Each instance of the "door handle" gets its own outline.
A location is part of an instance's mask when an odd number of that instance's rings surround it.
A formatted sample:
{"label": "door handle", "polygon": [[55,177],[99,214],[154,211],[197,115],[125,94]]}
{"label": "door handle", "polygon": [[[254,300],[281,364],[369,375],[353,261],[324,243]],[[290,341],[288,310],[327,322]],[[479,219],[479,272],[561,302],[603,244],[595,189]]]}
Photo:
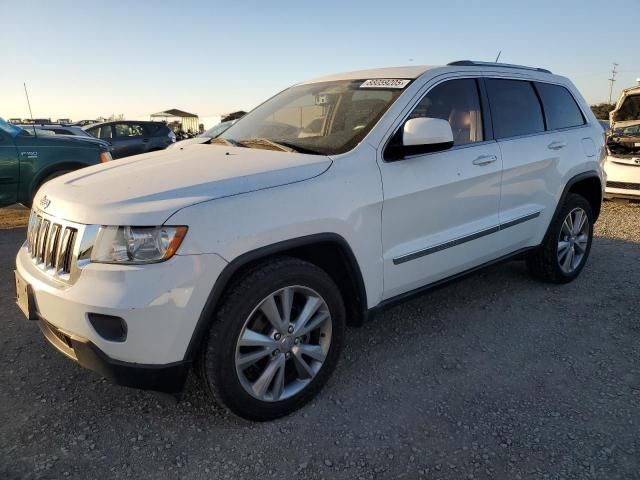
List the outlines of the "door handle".
{"label": "door handle", "polygon": [[144,144],[145,143],[148,143],[150,140],[147,138],[146,138],[142,140]]}
{"label": "door handle", "polygon": [[548,145],[548,149],[555,150],[559,150],[567,146],[566,142],[562,141],[554,141]]}
{"label": "door handle", "polygon": [[472,161],[473,164],[476,165],[480,166],[487,165],[496,161],[497,160],[497,156],[493,155],[481,155]]}

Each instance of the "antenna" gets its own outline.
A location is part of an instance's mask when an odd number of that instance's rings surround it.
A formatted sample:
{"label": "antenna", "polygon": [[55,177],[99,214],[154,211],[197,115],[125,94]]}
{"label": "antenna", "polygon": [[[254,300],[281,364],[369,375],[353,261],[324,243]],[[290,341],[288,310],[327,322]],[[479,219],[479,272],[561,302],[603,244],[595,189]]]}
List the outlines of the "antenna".
{"label": "antenna", "polygon": [[28,105],[30,116],[32,123],[34,134],[35,137],[37,137],[36,129],[35,124],[33,118],[32,112],[29,99],[28,93],[26,85],[26,82],[23,83],[23,84]]}
{"label": "antenna", "polygon": [[498,54],[495,60],[495,63],[498,63],[498,61],[501,55],[501,49],[498,53]]}
{"label": "antenna", "polygon": [[610,105],[612,101],[612,97],[613,85],[616,80],[615,79],[617,72],[616,68],[620,65],[614,62],[611,74],[611,78],[608,79],[610,83],[609,103]]}

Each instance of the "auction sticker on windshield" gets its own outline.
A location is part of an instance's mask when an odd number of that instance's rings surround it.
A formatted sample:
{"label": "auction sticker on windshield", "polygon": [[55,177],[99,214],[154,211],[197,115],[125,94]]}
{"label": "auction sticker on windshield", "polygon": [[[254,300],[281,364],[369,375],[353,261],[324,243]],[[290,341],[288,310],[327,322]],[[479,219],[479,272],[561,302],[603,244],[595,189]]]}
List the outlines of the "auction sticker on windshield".
{"label": "auction sticker on windshield", "polygon": [[370,79],[363,82],[360,86],[360,88],[372,88],[401,89],[407,86],[411,81],[406,79]]}

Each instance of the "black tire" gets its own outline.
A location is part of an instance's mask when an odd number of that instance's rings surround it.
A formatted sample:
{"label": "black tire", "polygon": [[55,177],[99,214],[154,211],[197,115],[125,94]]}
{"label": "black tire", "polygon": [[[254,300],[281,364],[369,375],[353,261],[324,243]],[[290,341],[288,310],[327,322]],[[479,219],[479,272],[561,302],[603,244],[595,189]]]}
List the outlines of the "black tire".
{"label": "black tire", "polygon": [[33,199],[40,188],[47,182],[74,170],[60,170],[52,173],[47,176],[42,180],[38,184],[33,190],[30,198],[28,202],[21,203],[27,208],[31,208],[33,201]]}
{"label": "black tire", "polygon": [[[570,192],[551,223],[540,247],[528,255],[526,262],[531,273],[535,278],[549,283],[562,284],[570,282],[578,276],[584,267],[588,258],[592,242],[594,218],[590,204],[583,196]],[[588,235],[586,248],[578,265],[572,271],[567,272],[562,269],[558,256],[559,246],[558,244],[563,224],[567,216],[576,209],[581,209],[585,212],[588,222]]]}
{"label": "black tire", "polygon": [[[343,300],[339,290],[327,273],[315,265],[298,259],[282,256],[254,266],[233,282],[224,296],[214,316],[210,329],[201,349],[198,364],[200,376],[208,392],[216,402],[240,417],[256,421],[267,421],[287,415],[301,407],[317,395],[337,365],[344,340],[346,318]],[[323,363],[308,385],[291,397],[278,401],[267,401],[256,398],[247,392],[243,386],[236,370],[236,346],[246,321],[265,298],[283,287],[298,286],[311,289],[322,297],[329,311],[331,320],[331,340]]]}

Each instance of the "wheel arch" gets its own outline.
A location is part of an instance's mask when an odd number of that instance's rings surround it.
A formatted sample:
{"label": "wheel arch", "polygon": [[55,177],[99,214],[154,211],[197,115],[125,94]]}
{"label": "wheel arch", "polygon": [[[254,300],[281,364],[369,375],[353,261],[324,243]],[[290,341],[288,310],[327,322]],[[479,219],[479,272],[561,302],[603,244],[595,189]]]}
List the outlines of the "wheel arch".
{"label": "wheel arch", "polygon": [[576,193],[585,197],[590,204],[594,215],[594,222],[598,219],[600,212],[603,199],[603,188],[600,176],[597,171],[588,171],[576,175],[570,179],[566,184],[561,195],[554,214],[554,219],[569,193]]}
{"label": "wheel arch", "polygon": [[67,161],[63,162],[57,162],[42,169],[32,180],[28,188],[29,196],[28,200],[31,201],[46,178],[59,171],[71,171],[90,166],[90,164],[74,161]]}
{"label": "wheel arch", "polygon": [[365,285],[359,265],[348,242],[340,235],[333,233],[320,233],[288,240],[261,247],[238,256],[227,265],[216,280],[198,320],[185,354],[184,360],[193,361],[205,337],[220,300],[225,292],[236,278],[248,269],[275,256],[288,256],[307,261],[325,270],[336,283],[345,301],[345,307],[349,324],[357,326],[361,325],[367,317],[367,302]]}
{"label": "wheel arch", "polygon": [[576,193],[584,197],[590,204],[594,217],[594,221],[597,221],[600,213],[603,199],[603,193],[601,179],[594,171],[594,174],[584,175],[585,176],[579,175],[573,178],[565,195],[569,193]]}

